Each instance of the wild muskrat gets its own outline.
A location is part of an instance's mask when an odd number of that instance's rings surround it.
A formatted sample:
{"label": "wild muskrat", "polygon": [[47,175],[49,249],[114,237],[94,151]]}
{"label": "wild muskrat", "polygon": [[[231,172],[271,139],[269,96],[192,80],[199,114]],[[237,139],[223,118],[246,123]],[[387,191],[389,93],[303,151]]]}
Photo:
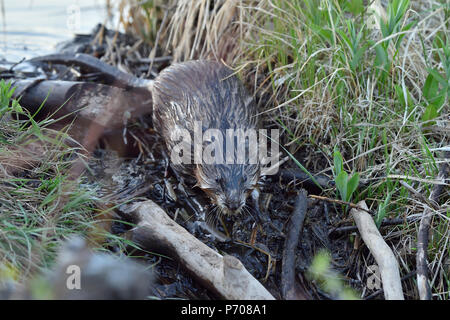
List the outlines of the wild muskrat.
{"label": "wild muskrat", "polygon": [[[219,62],[207,61],[190,61],[172,65],[161,72],[155,81],[152,90],[154,108],[153,113],[154,127],[162,136],[170,153],[180,143],[180,136],[173,133],[183,130],[188,132],[191,138],[195,133],[196,124],[201,123],[201,134],[210,129],[216,129],[224,138],[227,134],[227,129],[242,130],[246,132],[258,129],[257,108],[252,98],[247,92],[240,81],[229,68]],[[254,162],[247,160],[243,162],[208,164],[204,162],[198,164],[193,162],[177,164],[171,163],[173,168],[178,171],[195,177],[198,186],[205,191],[213,203],[225,214],[238,214],[244,206],[249,195],[257,186],[260,176],[260,166],[258,161]],[[238,148],[243,147],[234,144],[233,151],[237,158]],[[249,142],[247,141],[244,148],[245,152],[249,153]],[[192,158],[189,151],[189,158]]]}

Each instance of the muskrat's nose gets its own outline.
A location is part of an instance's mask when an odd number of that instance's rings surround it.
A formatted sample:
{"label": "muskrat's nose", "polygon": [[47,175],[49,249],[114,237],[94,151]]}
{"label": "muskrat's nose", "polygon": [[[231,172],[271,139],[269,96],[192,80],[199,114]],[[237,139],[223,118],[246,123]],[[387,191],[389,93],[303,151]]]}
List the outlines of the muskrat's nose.
{"label": "muskrat's nose", "polygon": [[231,211],[237,211],[240,207],[240,203],[238,202],[236,202],[232,201],[234,202],[229,202],[226,204],[227,208]]}

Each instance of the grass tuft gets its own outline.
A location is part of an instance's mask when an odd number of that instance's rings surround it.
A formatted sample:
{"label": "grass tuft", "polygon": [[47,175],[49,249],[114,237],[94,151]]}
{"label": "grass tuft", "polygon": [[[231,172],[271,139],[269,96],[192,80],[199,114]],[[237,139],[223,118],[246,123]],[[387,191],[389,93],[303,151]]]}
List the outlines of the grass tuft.
{"label": "grass tuft", "polygon": [[[2,81],[0,85],[0,254],[0,281],[8,279],[23,282],[29,277],[52,266],[61,241],[73,234],[81,234],[93,239],[101,236],[116,244],[121,242],[120,238],[111,235],[98,226],[102,219],[102,213],[95,209],[98,201],[95,190],[70,178],[70,169],[75,159],[80,156],[79,149],[68,145],[69,137],[65,132],[54,131],[45,128],[45,120],[39,124],[33,120],[33,116],[22,109],[17,101],[11,99],[13,90],[10,85]],[[95,246],[101,248],[101,243]]]}

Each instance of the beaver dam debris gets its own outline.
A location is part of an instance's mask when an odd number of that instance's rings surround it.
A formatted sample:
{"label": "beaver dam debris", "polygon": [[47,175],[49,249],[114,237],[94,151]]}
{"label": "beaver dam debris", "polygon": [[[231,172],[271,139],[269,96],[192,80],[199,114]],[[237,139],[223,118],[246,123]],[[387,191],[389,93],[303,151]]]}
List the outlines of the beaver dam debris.
{"label": "beaver dam debris", "polygon": [[[360,278],[362,266],[353,262],[362,249],[352,248],[344,233],[331,232],[352,224],[339,205],[305,197],[307,193],[316,194],[334,185],[324,174],[312,177],[301,172],[289,161],[285,162],[277,175],[261,177],[260,196],[250,212],[219,219],[210,213],[213,209],[207,196],[195,186],[196,181],[177,172],[170,164],[164,142],[152,124],[152,112],[153,100],[151,92],[155,77],[170,64],[171,57],[157,50],[157,57],[151,61],[141,58],[149,56],[151,48],[130,37],[99,26],[92,35],[79,36],[73,41],[62,45],[60,54],[39,57],[14,65],[0,73],[0,78],[10,81],[17,87],[15,94],[22,106],[39,119],[50,119],[48,127],[58,131],[67,128],[73,144],[80,144],[89,162],[80,161],[73,170],[74,177],[98,190],[99,208],[112,212],[116,220],[108,231],[127,237],[139,245],[142,250],[128,249],[135,255],[139,255],[153,267],[150,295],[161,298],[216,299],[330,299],[337,298],[324,293],[306,274],[314,255],[321,249],[327,249],[331,253],[334,269],[346,277],[354,288],[361,289],[363,284]],[[24,163],[10,172],[17,174],[28,164]],[[265,215],[261,221],[255,218],[256,210]],[[28,151],[38,157],[32,161],[39,161],[39,152]],[[137,297],[142,298],[142,288],[138,287]],[[30,145],[33,150],[41,150],[40,146]],[[99,41],[102,36],[109,41]]]}

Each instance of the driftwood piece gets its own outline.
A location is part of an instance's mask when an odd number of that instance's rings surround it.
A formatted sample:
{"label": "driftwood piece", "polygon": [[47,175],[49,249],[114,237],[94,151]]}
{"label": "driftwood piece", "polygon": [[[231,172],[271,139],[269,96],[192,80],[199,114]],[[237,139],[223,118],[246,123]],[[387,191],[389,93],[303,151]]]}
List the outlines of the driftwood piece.
{"label": "driftwood piece", "polygon": [[363,210],[354,208],[350,211],[355,221],[362,238],[377,262],[381,276],[385,298],[387,300],[404,300],[404,299],[398,265],[397,261],[392,251],[383,239],[372,217],[367,212],[368,208],[364,201],[360,201],[358,204]]}
{"label": "driftwood piece", "polygon": [[[416,258],[417,278],[417,283],[420,300],[430,300],[432,294],[430,285],[428,279],[428,271],[427,252],[429,237],[429,231],[433,214],[433,210],[427,206],[423,213],[423,215],[419,227]],[[435,184],[432,189],[429,200],[437,204],[441,193],[444,187],[446,177],[448,177],[449,171],[449,165],[447,161],[450,157],[450,152],[448,151],[444,153],[444,162],[441,164],[438,175],[437,180],[441,180],[444,184]]]}
{"label": "driftwood piece", "polygon": [[83,121],[89,123],[94,122],[112,129],[124,126],[124,114],[128,114],[132,117],[136,117],[145,113],[150,113],[152,108],[152,103],[150,91],[147,95],[138,94],[120,88],[99,84],[68,81],[59,81],[45,80],[36,82],[33,79],[29,80],[21,80],[13,81],[12,85],[17,88],[12,98],[20,99],[21,105],[28,109],[30,113],[34,114],[40,107],[43,103],[42,116],[52,115],[53,118],[69,117],[72,118],[76,116],[79,121]]}
{"label": "driftwood piece", "polygon": [[295,207],[290,219],[282,258],[281,289],[282,295],[285,300],[307,300],[306,292],[300,286],[296,279],[295,265],[296,259],[296,249],[301,236],[304,222],[307,210],[307,195],[306,191],[302,189],[297,197]]}
{"label": "driftwood piece", "polygon": [[[40,80],[30,79],[32,80],[17,80],[12,82],[16,90],[13,97],[20,100],[21,105],[33,114],[40,110],[34,119],[39,120],[50,118],[59,120],[48,126],[56,130],[60,130],[69,125],[68,135],[82,145],[89,154],[101,138],[114,142],[114,148],[120,153],[126,153],[127,146],[123,141],[123,128],[131,121],[142,115],[151,113],[152,107],[151,92],[137,92],[101,84],[69,81],[62,81]],[[85,164],[80,164],[80,168],[76,170],[76,177],[83,169]]]}
{"label": "driftwood piece", "polygon": [[129,211],[138,221],[136,227],[130,231],[132,240],[148,250],[157,250],[174,257],[196,278],[207,287],[224,298],[240,300],[242,299],[251,300],[259,299],[264,300],[270,300],[275,299],[264,286],[249,273],[238,259],[232,256],[222,256],[197,239],[176,223],[157,205],[153,201],[149,200],[132,205]]}
{"label": "driftwood piece", "polygon": [[68,65],[76,65],[83,69],[83,71],[101,74],[102,78],[105,82],[107,84],[126,89],[143,89],[144,91],[148,91],[153,82],[152,80],[138,78],[135,76],[124,72],[90,55],[81,53],[76,54],[64,53],[62,54],[54,54],[37,57],[27,61],[31,63],[43,63],[41,62]]}

